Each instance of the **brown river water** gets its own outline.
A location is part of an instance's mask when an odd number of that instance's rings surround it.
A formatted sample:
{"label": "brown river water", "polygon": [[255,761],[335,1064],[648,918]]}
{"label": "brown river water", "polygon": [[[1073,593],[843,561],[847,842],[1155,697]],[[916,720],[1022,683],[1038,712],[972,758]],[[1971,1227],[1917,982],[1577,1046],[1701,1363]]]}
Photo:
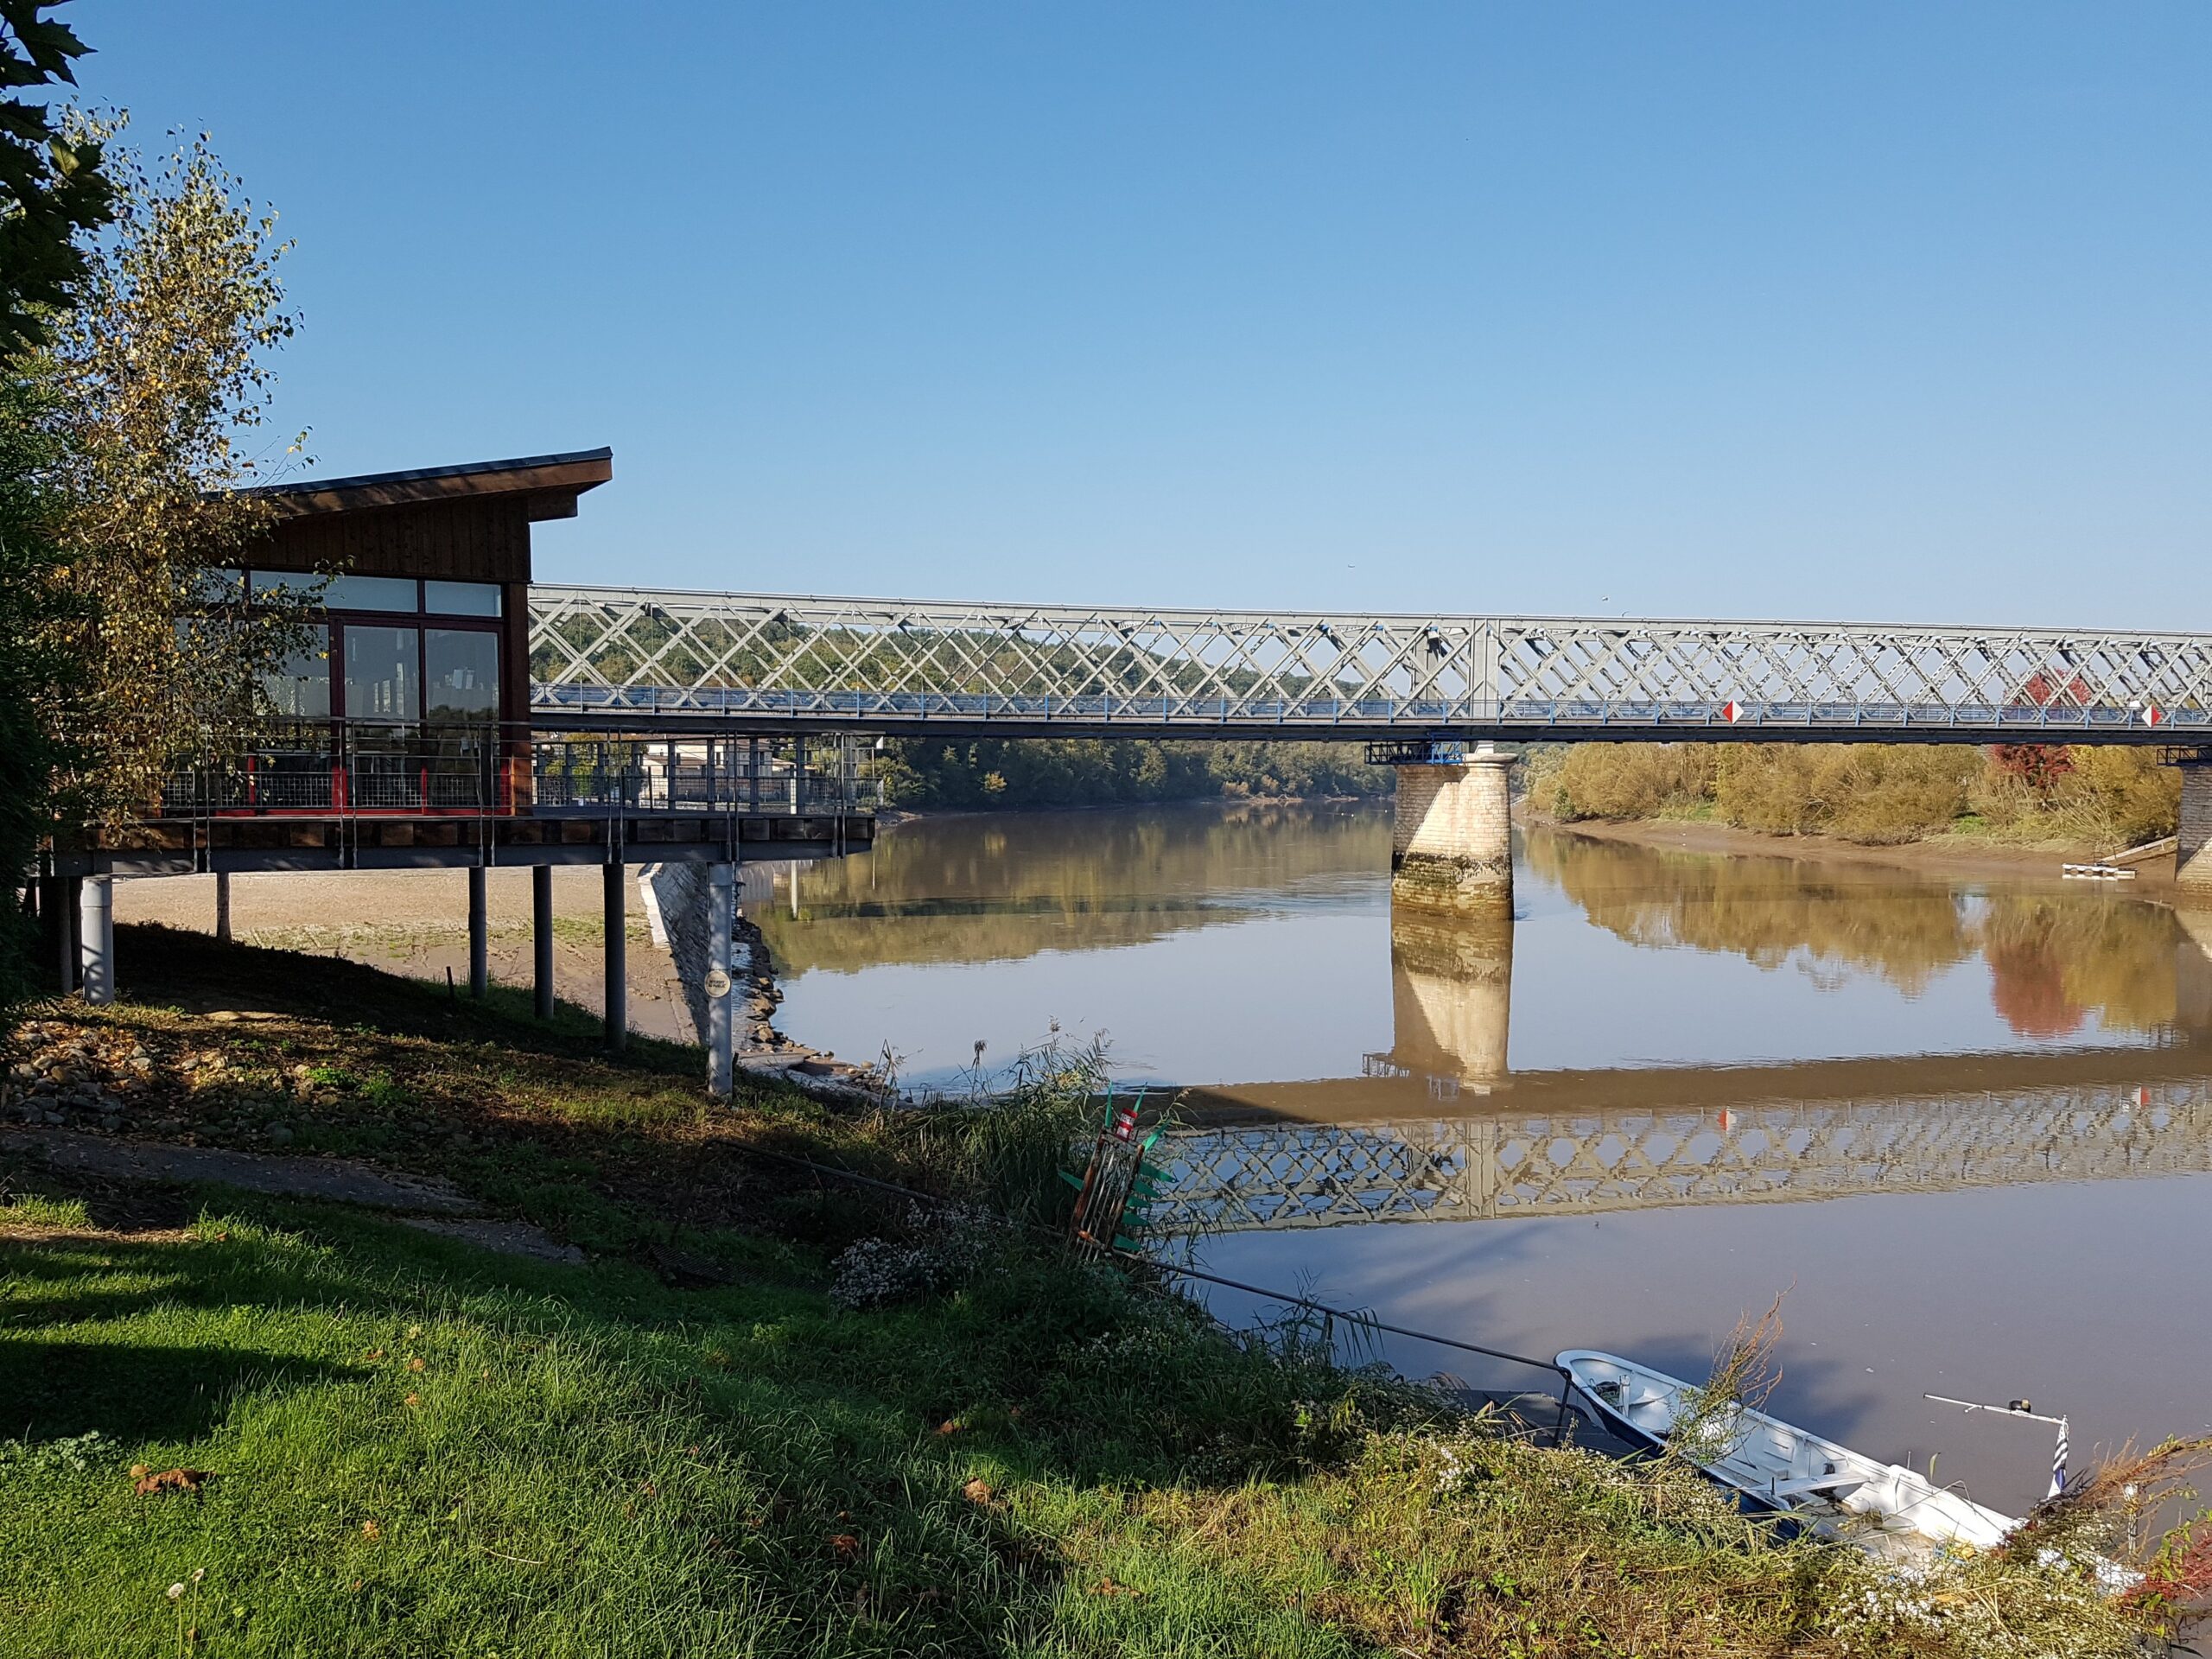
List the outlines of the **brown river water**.
{"label": "brown river water", "polygon": [[[1988,874],[1780,856],[1672,851],[1539,829],[1522,836],[1510,928],[1392,910],[1387,806],[1156,808],[924,819],[890,830],[872,854],[805,869],[747,907],[766,931],[788,993],[780,1023],[797,1039],[855,1058],[890,1049],[910,1083],[957,1086],[981,1040],[988,1071],[1058,1027],[1072,1041],[1103,1033],[1120,1078],[1161,1084],[1182,1126],[1160,1146],[1172,1179],[1154,1225],[1210,1271],[1521,1354],[1598,1346],[1698,1377],[1738,1318],[1783,1294],[1783,1373],[1770,1410],[2017,1510],[2043,1494],[2051,1448],[2044,1427],[1930,1406],[1927,1391],[2069,1414],[2077,1471],[2094,1446],[2212,1431],[2212,926],[2129,886],[2061,881],[2052,864]],[[1536,1381],[1432,1345],[1390,1337],[1375,1351],[1416,1376],[1445,1369],[1485,1387]],[[1215,1302],[1227,1318],[1265,1317],[1264,1303],[1226,1291]]]}
{"label": "brown river water", "polygon": [[[1195,1266],[1413,1327],[1541,1357],[1568,1345],[1613,1350],[1696,1377],[1740,1316],[1783,1294],[1783,1374],[1770,1409],[2016,1511],[2043,1493],[2051,1448],[2043,1427],[1929,1405],[1926,1391],[2069,1414],[2078,1471],[2095,1446],[2212,1431],[2212,917],[2176,912],[2169,888],[2061,881],[2056,861],[1988,874],[1740,853],[1670,850],[1537,828],[1521,836],[1510,927],[1392,911],[1387,804],[1141,808],[918,819],[887,830],[873,853],[747,880],[746,910],[766,931],[787,996],[778,1023],[798,1040],[857,1060],[890,1051],[911,1085],[962,1087],[976,1062],[996,1072],[1057,1027],[1068,1041],[1104,1037],[1118,1077],[1176,1105],[1156,1235]],[[345,954],[435,979],[465,965],[459,874],[238,878],[234,922],[244,938]],[[562,871],[556,889],[562,995],[597,1003],[597,872]],[[686,1016],[633,898],[629,957],[632,1024],[677,1036]],[[494,976],[527,978],[527,877],[499,870],[491,880]],[[1484,1388],[1544,1382],[1412,1339],[1383,1338],[1371,1351],[1417,1376],[1447,1370]],[[126,883],[118,913],[205,927],[210,896],[200,878]],[[1214,1304],[1230,1319],[1268,1316],[1261,1300],[1223,1291]]]}

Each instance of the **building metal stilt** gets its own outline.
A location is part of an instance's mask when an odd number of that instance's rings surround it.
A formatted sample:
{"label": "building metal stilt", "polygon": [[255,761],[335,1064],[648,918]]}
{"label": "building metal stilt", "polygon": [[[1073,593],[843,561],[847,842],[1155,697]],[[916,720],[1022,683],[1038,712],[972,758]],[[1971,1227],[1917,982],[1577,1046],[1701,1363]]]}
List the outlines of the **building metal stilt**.
{"label": "building metal stilt", "polygon": [[480,1001],[486,997],[488,988],[488,942],[486,871],[480,863],[467,868],[468,929],[468,970],[470,995]]}
{"label": "building metal stilt", "polygon": [[95,875],[84,878],[79,898],[79,934],[81,982],[86,1001],[98,1006],[113,1002],[115,995],[115,976],[111,876]]}
{"label": "building metal stilt", "polygon": [[549,865],[536,865],[531,868],[532,891],[533,985],[536,1016],[542,1020],[551,1020],[555,1009],[552,869]]}
{"label": "building metal stilt", "polygon": [[626,996],[626,868],[621,862],[611,861],[603,866],[604,983],[603,990],[605,1043],[611,1052],[620,1052],[626,1045],[627,1030]]}

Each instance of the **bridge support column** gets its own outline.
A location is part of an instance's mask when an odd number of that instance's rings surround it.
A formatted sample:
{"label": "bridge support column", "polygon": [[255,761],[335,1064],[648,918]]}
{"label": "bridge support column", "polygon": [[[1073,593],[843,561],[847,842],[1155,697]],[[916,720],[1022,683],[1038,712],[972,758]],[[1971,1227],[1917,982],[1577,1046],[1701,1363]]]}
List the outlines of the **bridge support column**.
{"label": "bridge support column", "polygon": [[2176,849],[2176,879],[2182,895],[2193,902],[2212,904],[2212,754],[2201,753],[2179,764],[2182,783]]}
{"label": "bridge support column", "polygon": [[1395,766],[1392,866],[1393,903],[1459,911],[1511,912],[1512,888],[1509,776],[1513,757],[1484,745],[1469,753],[1464,764],[1402,764]]}
{"label": "bridge support column", "polygon": [[620,1052],[626,1046],[627,1027],[626,1001],[626,910],[627,886],[625,865],[612,861],[603,866],[604,986],[603,990],[605,1044],[610,1052]]}
{"label": "bridge support column", "polygon": [[536,865],[531,868],[532,891],[533,981],[535,1012],[538,1020],[550,1021],[555,1010],[552,868],[547,865]]}

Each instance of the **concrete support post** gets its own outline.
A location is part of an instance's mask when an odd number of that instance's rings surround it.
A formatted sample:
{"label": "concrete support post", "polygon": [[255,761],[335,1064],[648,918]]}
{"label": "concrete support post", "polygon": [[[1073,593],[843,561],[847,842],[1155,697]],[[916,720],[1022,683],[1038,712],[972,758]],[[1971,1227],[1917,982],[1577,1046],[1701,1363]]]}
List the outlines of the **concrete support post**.
{"label": "concrete support post", "polygon": [[735,994],[731,969],[736,889],[736,867],[728,863],[716,863],[710,868],[709,880],[708,962],[705,985],[708,1026],[705,1035],[708,1055],[708,1087],[710,1096],[727,1100],[732,1092],[734,1076]]}
{"label": "concrete support post", "polygon": [[2194,904],[2212,904],[2212,758],[2186,760],[2180,764],[2182,785],[2177,835],[2176,879],[2181,897]]}
{"label": "concrete support post", "polygon": [[609,862],[602,867],[603,888],[604,975],[603,995],[605,1044],[611,1052],[620,1052],[626,1046],[627,1028],[626,998],[626,911],[627,887],[626,866],[620,862]]}
{"label": "concrete support post", "polygon": [[1391,889],[1395,902],[1455,911],[1511,912],[1512,889],[1509,776],[1513,757],[1484,744],[1459,765],[1409,764],[1395,766]]}
{"label": "concrete support post", "polygon": [[79,931],[83,993],[86,1002],[98,1005],[111,1004],[115,996],[114,945],[111,898],[111,876],[97,875],[84,878],[80,896]]}
{"label": "concrete support post", "polygon": [[555,1004],[552,869],[548,865],[532,866],[533,984],[536,1017],[549,1021],[554,1017]]}
{"label": "concrete support post", "polygon": [[488,992],[488,926],[486,868],[480,864],[467,868],[469,992],[472,997],[482,1001]]}
{"label": "concrete support post", "polygon": [[214,936],[219,942],[228,943],[232,939],[231,876],[227,871],[216,871],[214,874]]}

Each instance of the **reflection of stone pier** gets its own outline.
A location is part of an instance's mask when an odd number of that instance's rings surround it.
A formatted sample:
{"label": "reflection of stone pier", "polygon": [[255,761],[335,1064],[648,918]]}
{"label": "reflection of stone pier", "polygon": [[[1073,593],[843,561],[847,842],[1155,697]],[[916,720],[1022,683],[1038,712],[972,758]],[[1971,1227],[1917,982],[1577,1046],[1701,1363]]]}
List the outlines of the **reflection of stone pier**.
{"label": "reflection of stone pier", "polygon": [[1513,924],[1509,912],[1452,912],[1393,904],[1391,918],[1393,1047],[1381,1060],[1386,1067],[1428,1078],[1432,1093],[1447,1096],[1463,1084],[1484,1090],[1507,1074]]}

